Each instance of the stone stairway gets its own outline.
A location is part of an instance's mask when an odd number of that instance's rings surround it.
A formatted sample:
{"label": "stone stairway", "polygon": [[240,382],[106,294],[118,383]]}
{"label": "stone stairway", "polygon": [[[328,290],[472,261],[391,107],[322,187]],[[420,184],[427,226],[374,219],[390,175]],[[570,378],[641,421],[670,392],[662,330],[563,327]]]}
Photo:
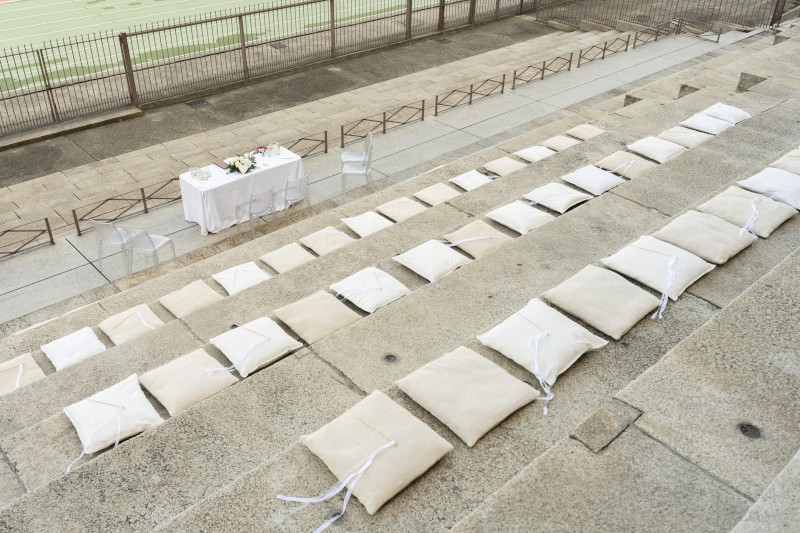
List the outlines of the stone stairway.
{"label": "stone stairway", "polygon": [[[550,459],[576,443],[564,439],[615,393],[650,374],[642,372],[670,357],[736,305],[783,269],[797,249],[800,224],[795,218],[692,286],[680,300],[669,305],[664,322],[644,320],[621,340],[588,354],[559,378],[549,416],[543,417],[538,403],[518,411],[470,450],[447,428],[401,393],[392,382],[463,343],[525,381],[532,375],[474,339],[530,300],[580,270],[724,189],[731,181],[748,177],[800,143],[800,113],[795,105],[800,87],[784,93],[794,71],[771,67],[797,51],[798,38],[767,48],[751,44],[766,62],[753,72],[770,76],[771,84],[740,93],[710,82],[682,99],[668,100],[668,77],[641,88],[642,100],[626,107],[618,95],[445,166],[325,212],[218,255],[107,298],[31,330],[0,339],[4,360],[145,301],[168,324],[140,338],[54,374],[41,353],[35,355],[49,376],[0,400],[4,412],[0,424],[0,447],[15,471],[3,472],[3,483],[17,475],[28,492],[11,488],[0,522],[10,529],[205,530],[299,529],[319,526],[336,504],[289,515],[290,505],[273,499],[278,492],[311,495],[334,481],[325,466],[296,440],[326,423],[376,388],[384,391],[455,445],[455,450],[373,517],[352,503],[341,527],[351,530],[399,529],[440,530],[452,527],[475,510],[497,521],[493,494],[513,489],[516,475],[560,465]],[[232,327],[265,315],[374,264],[409,286],[412,293],[322,341],[306,347],[117,448],[85,460],[68,476],[62,470],[80,451],[80,442],[61,409],[136,372],[143,373],[202,346],[224,363],[224,359],[206,340]],[[457,228],[576,168],[595,162],[643,136],[660,132],[719,100],[747,109],[754,117],[644,175],[590,201],[523,236],[492,223],[498,230],[515,237],[513,242],[431,284],[392,261],[390,257]],[[447,202],[178,320],[155,300],[200,278],[222,293],[210,275],[257,257],[328,225],[350,232],[338,219],[363,213],[389,200],[412,193],[589,121],[607,126],[606,133]],[[750,502],[726,487],[713,486],[727,497],[727,507],[708,505],[725,517],[742,517]],[[622,459],[634,450],[646,456],[651,446],[633,428],[620,441]],[[547,496],[547,484],[528,500]],[[458,526],[472,528],[474,514]],[[527,513],[529,507],[517,501],[515,509]]]}

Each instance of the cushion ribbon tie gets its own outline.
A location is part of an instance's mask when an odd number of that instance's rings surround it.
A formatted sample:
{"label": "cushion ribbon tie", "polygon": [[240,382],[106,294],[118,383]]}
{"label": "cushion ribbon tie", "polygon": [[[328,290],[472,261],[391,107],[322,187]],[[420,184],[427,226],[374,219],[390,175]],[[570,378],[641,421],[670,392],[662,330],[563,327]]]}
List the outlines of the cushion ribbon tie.
{"label": "cushion ribbon tie", "polygon": [[110,422],[116,417],[118,430],[114,446],[115,449],[118,446],[121,435],[122,425],[121,412],[126,408],[123,406],[115,406],[116,408],[113,414],[110,416],[90,434],[89,438],[79,457],[72,462],[67,468],[66,473],[70,472],[73,465],[81,459],[86,454],[88,449],[90,449],[97,434]]}
{"label": "cushion ribbon tie", "polygon": [[142,323],[143,325],[152,330],[156,329],[154,327],[147,323],[142,315],[139,311],[135,311],[135,313]]}
{"label": "cushion ribbon tie", "polygon": [[616,174],[619,170],[624,168],[624,170],[620,173],[618,174],[622,177],[625,177],[625,173],[634,165],[636,161],[632,159],[628,162],[626,162],[620,165],[614,169],[609,172]]}
{"label": "cushion ribbon tie", "polygon": [[752,208],[752,212],[750,217],[747,221],[744,227],[740,229],[739,235],[742,236],[746,233],[750,233],[755,235],[753,230],[755,222],[759,217],[759,213],[757,208],[760,198],[753,198]]}
{"label": "cushion ribbon tie", "polygon": [[20,385],[21,379],[23,375],[23,369],[24,365],[22,364],[23,363],[19,364],[17,376],[16,378],[14,390],[20,389]]}
{"label": "cushion ribbon tie", "polygon": [[545,394],[546,395],[536,399],[545,400],[545,405],[543,411],[544,416],[548,414],[548,404],[554,397],[549,384],[543,379],[539,363],[539,350],[540,342],[546,337],[550,336],[552,332],[544,331],[536,336],[531,338],[529,342],[530,349],[532,354],[534,370],[534,375],[537,379]]}
{"label": "cushion ribbon tie", "polygon": [[676,278],[675,269],[675,265],[678,258],[677,256],[673,256],[669,259],[667,281],[661,296],[660,305],[650,318],[655,320],[655,318],[662,319],[663,317],[663,313],[669,300],[669,295]]}
{"label": "cushion ribbon tie", "polygon": [[247,357],[257,348],[263,344],[272,340],[272,337],[265,337],[245,348],[240,354],[236,361],[231,365],[227,367],[220,367],[207,370],[202,373],[203,376],[209,377],[214,373],[220,371],[231,372],[235,369],[237,365],[242,365]]}
{"label": "cushion ribbon tie", "polygon": [[456,247],[463,243],[467,242],[488,239],[492,238],[489,236],[478,236],[480,237],[475,237],[462,239],[454,241],[440,240],[441,243],[445,244],[449,247]]}

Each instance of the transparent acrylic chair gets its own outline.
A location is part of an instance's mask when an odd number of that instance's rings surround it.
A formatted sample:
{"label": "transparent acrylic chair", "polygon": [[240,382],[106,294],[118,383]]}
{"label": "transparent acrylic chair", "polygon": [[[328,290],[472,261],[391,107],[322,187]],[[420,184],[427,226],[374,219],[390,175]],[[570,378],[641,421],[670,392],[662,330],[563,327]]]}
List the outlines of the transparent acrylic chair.
{"label": "transparent acrylic chair", "polygon": [[373,144],[367,152],[367,157],[363,162],[347,163],[342,166],[342,193],[346,192],[347,175],[353,175],[364,176],[367,188],[371,191],[373,189],[371,171],[371,163],[375,148]]}
{"label": "transparent acrylic chair", "polygon": [[132,273],[134,254],[138,253],[148,255],[152,258],[157,273],[160,273],[160,266],[158,253],[160,249],[168,244],[171,250],[172,256],[172,260],[176,258],[174,243],[170,238],[157,235],[150,235],[147,231],[121,227],[120,230],[124,236],[128,244],[127,274],[129,277]]}
{"label": "transparent acrylic chair", "polygon": [[[251,237],[255,239],[254,219],[266,215],[272,215],[273,221],[276,219],[275,200],[274,188],[271,187],[266,190],[251,194],[248,203],[238,208],[237,211],[241,209],[245,210],[249,217],[249,221],[251,233]],[[237,220],[239,215],[237,212]]]}
{"label": "transparent acrylic chair", "polygon": [[104,246],[117,249],[122,253],[124,262],[127,270],[127,241],[123,232],[119,229],[111,222],[100,222],[90,218],[90,222],[95,232],[96,242],[97,246],[98,264],[101,271],[103,271],[103,260],[102,249]]}
{"label": "transparent acrylic chair", "polygon": [[289,213],[290,207],[303,201],[304,199],[306,201],[309,209],[311,209],[311,203],[309,189],[309,175],[305,174],[303,177],[287,181],[284,196],[285,205],[284,210],[286,214],[286,225],[289,225]]}
{"label": "transparent acrylic chair", "polygon": [[372,138],[372,132],[370,129],[365,136],[361,152],[343,152],[341,155],[341,162],[343,166],[348,163],[363,163],[366,159],[368,152],[373,145]]}

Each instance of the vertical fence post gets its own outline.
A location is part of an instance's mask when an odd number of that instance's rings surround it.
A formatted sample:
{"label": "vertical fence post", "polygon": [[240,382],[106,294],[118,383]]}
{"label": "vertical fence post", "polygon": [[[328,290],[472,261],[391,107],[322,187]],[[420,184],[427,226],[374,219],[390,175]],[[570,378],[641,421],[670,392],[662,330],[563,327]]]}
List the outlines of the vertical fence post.
{"label": "vertical fence post", "polygon": [[407,0],[406,5],[406,39],[410,40],[412,36],[412,22],[413,6],[412,4],[413,0]]}
{"label": "vertical fence post", "polygon": [[496,0],[495,11],[495,19],[498,19],[500,15],[500,0]]}
{"label": "vertical fence post", "polygon": [[631,35],[629,34],[628,33],[626,41],[625,52],[627,52],[629,48]]}
{"label": "vertical fence post", "polygon": [[512,90],[515,90],[516,81],[517,77],[517,72],[516,68],[513,72],[512,86]]}
{"label": "vertical fence post", "polygon": [[608,42],[607,40],[604,44],[602,52],[602,56],[601,59],[605,59],[606,52],[608,48]]}
{"label": "vertical fence post", "polygon": [[77,210],[73,209],[72,212],[75,225],[76,226],[77,236],[81,236],[82,234],[81,229],[76,211]]}
{"label": "vertical fence post", "polygon": [[331,57],[336,57],[336,52],[335,29],[335,17],[334,0],[330,0],[330,22],[331,44]]}
{"label": "vertical fence post", "polygon": [[46,216],[44,219],[46,226],[47,231],[49,238],[51,244],[55,244],[49,220]]}
{"label": "vertical fence post", "polygon": [[469,103],[471,106],[473,99],[474,84],[473,84],[470,85],[469,99]]}
{"label": "vertical fence post", "polygon": [[434,116],[438,116],[438,103],[439,97],[437,94],[435,97],[435,109]]}
{"label": "vertical fence post", "polygon": [[506,74],[504,72],[502,79],[501,90],[501,94],[504,94],[505,82],[506,78]]}
{"label": "vertical fence post", "polygon": [[520,4],[519,15],[521,15],[523,14],[524,6],[524,1],[526,0],[520,0]]}
{"label": "vertical fence post", "polygon": [[328,132],[326,129],[324,132],[324,143],[325,149],[324,153],[328,153]]}
{"label": "vertical fence post", "polygon": [[384,110],[383,114],[382,127],[382,133],[385,134],[386,132],[386,113]]}
{"label": "vertical fence post", "polygon": [[53,122],[58,122],[59,118],[59,115],[55,100],[52,94],[52,90],[49,79],[43,54],[41,50],[36,50],[41,74],[45,87],[48,100],[51,110],[51,114]]}
{"label": "vertical fence post", "polygon": [[541,74],[541,78],[539,79],[543,80],[545,76],[546,66],[546,61],[543,61],[542,69]]}
{"label": "vertical fence post", "polygon": [[119,34],[119,39],[126,79],[128,87],[131,103],[134,107],[139,105],[139,98],[136,88],[135,79],[133,71],[128,42],[128,35],[124,32]]}
{"label": "vertical fence post", "polygon": [[470,24],[474,24],[475,20],[476,8],[476,0],[469,0],[468,22]]}
{"label": "vertical fence post", "polygon": [[341,134],[340,132],[341,140],[341,148],[344,148],[345,146],[345,140],[344,125],[342,125],[341,128]]}
{"label": "vertical fence post", "polygon": [[143,186],[140,190],[141,194],[141,198],[142,200],[144,213],[148,213],[148,209],[147,204],[145,191]]}
{"label": "vertical fence post", "polygon": [[571,71],[571,68],[573,60],[573,52],[571,52],[568,66],[568,71]]}
{"label": "vertical fence post", "polygon": [[421,102],[421,121],[424,121],[425,117],[425,102],[424,98]]}
{"label": "vertical fence post", "polygon": [[242,60],[243,74],[245,79],[249,79],[249,72],[247,59],[246,42],[246,38],[244,30],[244,26],[243,15],[238,15],[238,17],[241,47]]}
{"label": "vertical fence post", "polygon": [[438,27],[437,25],[439,31],[443,31],[445,27],[445,0],[439,0]]}

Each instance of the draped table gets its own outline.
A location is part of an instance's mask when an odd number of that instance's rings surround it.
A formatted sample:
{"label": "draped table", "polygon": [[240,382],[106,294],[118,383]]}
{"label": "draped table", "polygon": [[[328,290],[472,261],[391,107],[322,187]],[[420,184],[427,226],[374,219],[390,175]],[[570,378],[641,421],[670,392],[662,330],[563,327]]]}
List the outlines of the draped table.
{"label": "draped table", "polygon": [[206,180],[194,179],[188,171],[179,176],[185,220],[200,224],[201,235],[218,232],[224,229],[249,220],[249,213],[247,209],[236,209],[249,203],[250,195],[274,187],[276,210],[285,208],[284,194],[287,180],[302,178],[304,173],[301,157],[282,147],[280,155],[271,156],[260,154],[255,155],[256,168],[246,174],[230,173],[216,165],[210,165],[202,168],[210,178]]}

